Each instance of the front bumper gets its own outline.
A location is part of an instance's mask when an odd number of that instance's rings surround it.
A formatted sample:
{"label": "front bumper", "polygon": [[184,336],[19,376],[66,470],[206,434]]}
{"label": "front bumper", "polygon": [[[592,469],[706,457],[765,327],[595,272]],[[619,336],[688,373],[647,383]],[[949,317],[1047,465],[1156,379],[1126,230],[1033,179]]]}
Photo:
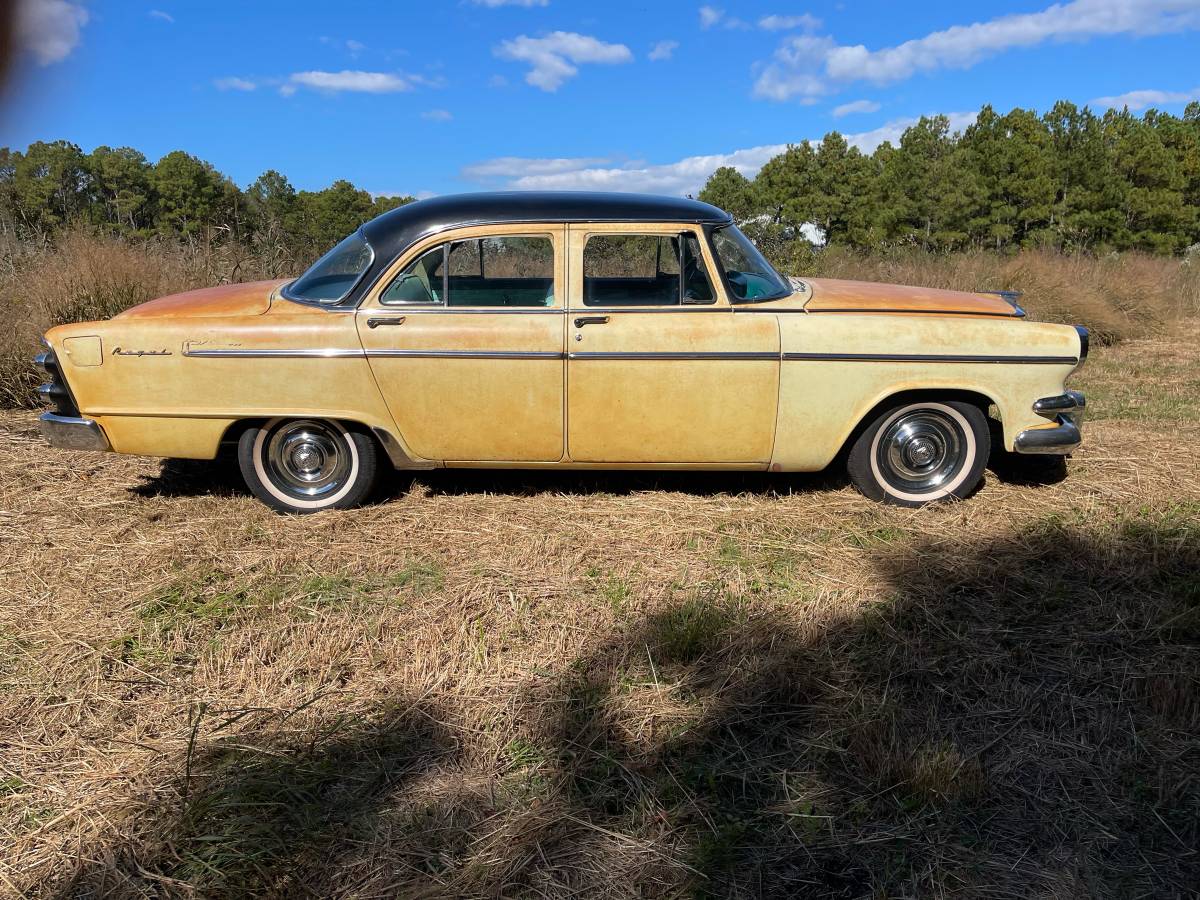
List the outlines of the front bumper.
{"label": "front bumper", "polygon": [[84,418],[64,416],[51,412],[46,412],[39,417],[40,428],[43,436],[52,447],[75,450],[110,451],[112,448],[101,426],[93,420]]}
{"label": "front bumper", "polygon": [[1068,391],[1064,394],[1037,400],[1033,406],[1034,412],[1046,418],[1053,419],[1053,423],[1024,430],[1016,436],[1014,448],[1017,453],[1028,454],[1051,454],[1062,455],[1070,453],[1080,445],[1082,438],[1080,426],[1086,404],[1085,396],[1079,391]]}

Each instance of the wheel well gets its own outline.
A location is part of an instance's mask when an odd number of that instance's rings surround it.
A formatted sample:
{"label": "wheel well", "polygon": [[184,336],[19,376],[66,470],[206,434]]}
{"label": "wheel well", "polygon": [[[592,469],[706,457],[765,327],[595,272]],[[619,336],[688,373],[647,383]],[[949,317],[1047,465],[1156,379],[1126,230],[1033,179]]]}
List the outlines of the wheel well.
{"label": "wheel well", "polygon": [[994,431],[1001,426],[1001,418],[997,406],[989,397],[976,391],[961,389],[919,389],[902,391],[889,395],[881,400],[863,415],[848,436],[838,454],[838,459],[844,461],[854,443],[858,438],[884,410],[906,403],[934,400],[951,400],[969,403],[978,407],[989,420],[989,427]]}
{"label": "wheel well", "polygon": [[[221,446],[236,446],[243,434],[250,428],[261,426],[275,417],[259,417],[238,420],[230,424],[224,432],[220,441]],[[379,439],[372,429],[360,422],[348,419],[331,419],[331,421],[337,421],[353,430],[357,430],[371,437],[379,445]],[[314,416],[313,419],[322,419],[328,417]],[[293,418],[308,418],[301,416],[294,416]]]}

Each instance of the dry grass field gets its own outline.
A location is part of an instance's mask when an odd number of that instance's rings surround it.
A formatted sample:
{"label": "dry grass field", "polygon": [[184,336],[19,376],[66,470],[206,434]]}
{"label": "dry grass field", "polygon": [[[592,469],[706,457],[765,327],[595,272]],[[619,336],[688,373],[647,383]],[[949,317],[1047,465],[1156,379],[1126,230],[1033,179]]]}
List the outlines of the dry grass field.
{"label": "dry grass field", "polygon": [[460,896],[1195,897],[1200,866],[1200,326],[1183,323],[1164,336],[1099,347],[1072,384],[1090,393],[1087,443],[1064,480],[999,461],[974,500],[920,512],[874,505],[833,476],[440,472],[396,479],[380,502],[358,511],[286,519],[250,499],[231,468],[51,451],[37,438],[34,412],[0,412],[0,895],[42,898],[202,896],[456,897]]}

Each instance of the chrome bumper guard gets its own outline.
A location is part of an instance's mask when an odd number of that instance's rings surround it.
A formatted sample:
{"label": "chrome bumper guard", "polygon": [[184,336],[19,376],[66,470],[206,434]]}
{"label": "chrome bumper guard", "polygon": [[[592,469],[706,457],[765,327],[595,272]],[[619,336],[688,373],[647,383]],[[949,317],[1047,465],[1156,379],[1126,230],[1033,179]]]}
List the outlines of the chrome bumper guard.
{"label": "chrome bumper guard", "polygon": [[1086,400],[1083,394],[1077,391],[1069,391],[1061,395],[1040,399],[1033,404],[1034,412],[1055,422],[1052,426],[1040,426],[1022,431],[1016,436],[1014,448],[1017,453],[1028,454],[1068,454],[1078,447],[1082,440],[1080,425],[1086,405]]}

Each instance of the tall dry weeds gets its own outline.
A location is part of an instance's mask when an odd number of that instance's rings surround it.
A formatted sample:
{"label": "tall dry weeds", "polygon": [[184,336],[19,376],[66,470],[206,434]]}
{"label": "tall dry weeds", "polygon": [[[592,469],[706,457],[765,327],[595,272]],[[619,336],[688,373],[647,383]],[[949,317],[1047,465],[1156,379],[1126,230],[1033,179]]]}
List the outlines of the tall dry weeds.
{"label": "tall dry weeds", "polygon": [[34,403],[33,390],[44,379],[30,361],[40,348],[40,338],[45,331],[59,324],[106,319],[134,305],[171,293],[258,275],[252,266],[245,265],[245,254],[236,248],[194,247],[159,241],[130,241],[80,230],[66,234],[57,244],[38,247],[9,247],[4,255],[5,273],[0,279],[0,316],[5,324],[0,336],[0,407],[28,407]]}
{"label": "tall dry weeds", "polygon": [[942,254],[913,250],[868,254],[834,248],[796,262],[804,275],[886,282],[959,290],[1013,290],[1021,292],[1020,304],[1037,320],[1087,325],[1099,343],[1110,344],[1122,340],[1160,334],[1179,319],[1200,315],[1200,260],[1159,257],[1136,253],[1099,257],[1068,255],[1048,250],[1029,250],[1011,256],[982,252]]}

